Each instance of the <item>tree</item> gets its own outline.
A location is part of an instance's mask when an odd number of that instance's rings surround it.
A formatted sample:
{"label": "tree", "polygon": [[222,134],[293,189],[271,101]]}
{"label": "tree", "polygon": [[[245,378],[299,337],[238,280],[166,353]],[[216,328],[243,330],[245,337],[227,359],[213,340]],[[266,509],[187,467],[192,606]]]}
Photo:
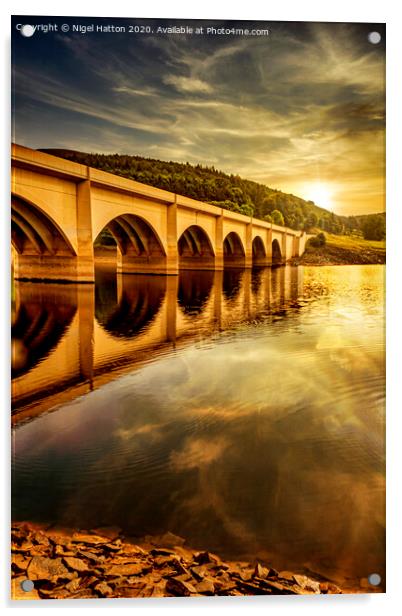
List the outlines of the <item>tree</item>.
{"label": "tree", "polygon": [[[366,216],[359,217],[354,220],[336,215],[314,205],[313,201],[306,201],[301,198],[244,178],[234,174],[228,175],[211,166],[154,159],[130,155],[86,153],[62,149],[46,150],[51,154],[93,167],[195,199],[237,212],[244,213],[280,225],[285,225],[294,229],[313,229],[318,226],[325,231],[333,233],[341,233],[351,228],[358,228],[365,221]],[[368,230],[369,235],[377,235],[378,231]]]}
{"label": "tree", "polygon": [[305,224],[305,228],[307,229],[311,229],[318,226],[318,218],[317,214],[313,211],[311,211],[308,215]]}
{"label": "tree", "polygon": [[271,214],[272,222],[277,225],[284,226],[284,218],[282,212],[276,209],[277,210],[273,210]]}
{"label": "tree", "polygon": [[326,244],[326,237],[324,233],[320,232],[314,237],[309,240],[310,245],[316,247],[320,247]]}
{"label": "tree", "polygon": [[254,212],[254,210],[251,204],[250,203],[246,203],[240,206],[240,213],[241,213],[248,216],[253,216]]}
{"label": "tree", "polygon": [[380,215],[370,215],[363,221],[362,226],[363,235],[365,239],[370,240],[384,240],[386,232],[385,223],[385,218]]}
{"label": "tree", "polygon": [[270,214],[266,214],[263,219],[263,220],[267,222],[272,223],[272,216]]}

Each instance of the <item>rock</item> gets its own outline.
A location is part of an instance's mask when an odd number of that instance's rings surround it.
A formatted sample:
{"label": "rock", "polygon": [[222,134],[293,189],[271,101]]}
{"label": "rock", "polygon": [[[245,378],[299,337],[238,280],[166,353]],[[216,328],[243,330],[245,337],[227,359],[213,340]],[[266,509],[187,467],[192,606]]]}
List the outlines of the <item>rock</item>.
{"label": "rock", "polygon": [[259,595],[272,594],[272,590],[270,588],[262,586],[256,583],[246,582],[240,581],[238,586],[245,594],[254,595]]}
{"label": "rock", "polygon": [[211,580],[207,579],[202,580],[204,581],[199,582],[196,586],[196,591],[199,593],[203,594],[212,595],[215,593],[215,589],[214,584]]}
{"label": "rock", "polygon": [[47,534],[47,536],[52,543],[66,547],[70,549],[71,549],[71,538],[67,535],[65,533],[59,532],[60,533],[54,532],[52,532]]}
{"label": "rock", "polygon": [[336,585],[332,583],[328,583],[328,594],[342,594],[342,590]]}
{"label": "rock", "polygon": [[140,598],[147,598],[151,597],[153,590],[153,588],[151,584],[145,584],[138,594],[137,596]]}
{"label": "rock", "polygon": [[216,564],[221,563],[221,561],[219,557],[207,551],[203,551],[205,552],[199,552],[195,557],[195,561],[199,564],[205,564],[209,563],[212,564]]}
{"label": "rock", "polygon": [[274,594],[301,594],[296,589],[287,584],[284,584],[279,581],[274,581],[269,579],[265,579],[261,581],[261,585],[266,588],[270,589]]}
{"label": "rock", "polygon": [[267,577],[269,572],[267,568],[262,566],[260,563],[257,563],[254,570],[254,577],[257,577],[263,579]]}
{"label": "rock", "polygon": [[143,573],[149,570],[151,566],[140,563],[128,563],[126,564],[111,565],[110,567],[103,565],[102,567],[104,571],[106,576],[123,576],[138,575]]}
{"label": "rock", "polygon": [[169,565],[173,567],[178,573],[189,575],[189,571],[185,568],[177,557],[174,557],[170,559]]}
{"label": "rock", "polygon": [[63,546],[59,545],[55,545],[54,550],[54,554],[57,556],[63,556],[66,554],[64,549]]}
{"label": "rock", "polygon": [[79,556],[82,556],[95,563],[102,563],[106,560],[104,555],[98,555],[91,552],[79,550],[78,553]]}
{"label": "rock", "polygon": [[172,548],[177,546],[181,546],[185,543],[185,539],[182,538],[170,532],[167,532],[159,538],[158,539],[158,545],[162,547],[163,548]]}
{"label": "rock", "polygon": [[178,575],[171,576],[176,580],[193,583],[193,579],[189,573],[187,573],[189,572]]}
{"label": "rock", "polygon": [[[124,553],[132,555],[132,554],[141,555],[146,555],[149,553],[148,552],[139,546],[134,544],[129,544],[125,543],[124,546]],[[169,554],[173,551],[168,550]]]}
{"label": "rock", "polygon": [[70,593],[74,593],[75,592],[80,588],[81,584],[81,579],[79,578],[75,578],[66,584],[65,587]]}
{"label": "rock", "polygon": [[175,596],[189,596],[193,594],[197,593],[196,589],[191,583],[172,577],[167,580],[166,585],[166,591],[171,594]]}
{"label": "rock", "polygon": [[[12,574],[13,578],[13,593],[24,599],[30,598],[30,593],[22,594],[16,586],[15,580],[30,579],[38,583],[31,597],[53,599],[99,597],[148,597],[204,595],[326,594],[341,593],[340,589],[329,580],[305,568],[300,574],[287,571],[277,571],[258,562],[252,566],[247,562],[225,562],[209,551],[193,551],[182,546],[168,547],[185,541],[169,532],[161,538],[163,545],[155,544],[155,537],[141,547],[132,543],[123,543],[119,537],[120,529],[107,527],[88,531],[81,530],[72,534],[52,527],[52,531],[46,534],[43,529],[20,525],[13,532]],[[368,582],[364,579],[362,585]]]}
{"label": "rock", "polygon": [[[88,590],[83,583],[83,579],[77,577],[72,580],[66,584],[55,586],[47,582],[43,583],[39,586],[38,591],[41,597],[47,599],[56,599],[75,598],[77,594],[84,590]],[[92,590],[89,589],[89,591],[92,597]]]}
{"label": "rock", "polygon": [[81,578],[81,585],[80,583],[81,588],[93,587],[95,585],[100,581],[101,581],[98,576],[102,574],[99,572],[97,576],[93,575],[88,577],[86,576]]}
{"label": "rock", "polygon": [[285,579],[291,582],[292,583],[294,583],[294,573],[284,570],[286,571],[283,571],[279,572],[278,577]]}
{"label": "rock", "polygon": [[135,563],[142,563],[146,567],[146,562],[143,558],[137,559],[131,555],[119,554],[120,555],[115,555],[111,558],[105,559],[103,564],[104,566],[119,565],[125,565]]}
{"label": "rock", "polygon": [[206,573],[206,569],[203,565],[200,565],[196,566],[190,567],[190,571],[193,576],[199,581],[203,580]]}
{"label": "rock", "polygon": [[154,559],[154,565],[156,565],[158,567],[163,567],[170,564],[174,558],[170,555],[168,556],[156,556]]}
{"label": "rock", "polygon": [[114,593],[114,597],[134,598],[139,596],[140,593],[145,586],[145,584],[140,584],[135,586],[131,585],[130,586],[126,585],[123,585],[116,587]]}
{"label": "rock", "polygon": [[109,543],[108,538],[93,534],[76,532],[72,535],[71,541],[77,543],[84,543],[90,545],[98,545],[102,544]]}
{"label": "rock", "polygon": [[29,540],[24,540],[19,544],[12,543],[12,552],[30,553],[33,547],[34,547],[33,543]]}
{"label": "rock", "polygon": [[121,550],[122,546],[121,541],[119,540],[114,541],[116,542],[111,543],[107,543],[102,546],[103,549],[112,552],[118,552]]}
{"label": "rock", "polygon": [[11,526],[12,532],[17,531],[21,529],[25,529],[29,528],[29,525],[24,521],[13,521],[11,524]]}
{"label": "rock", "polygon": [[13,554],[12,555],[12,566],[16,569],[20,571],[26,571],[31,559],[30,557],[25,557],[23,554],[15,553]]}
{"label": "rock", "polygon": [[52,556],[51,551],[51,550],[48,546],[36,544],[32,548],[29,552],[29,555],[34,556]]}
{"label": "rock", "polygon": [[48,538],[43,532],[44,531],[38,531],[34,533],[33,537],[34,541],[39,544],[45,546],[49,546],[50,544],[50,542]]}
{"label": "rock", "polygon": [[[246,568],[242,569],[240,571],[237,575],[241,580],[247,582],[252,580],[253,578],[254,570]],[[236,573],[233,573],[233,575],[236,575]]]}
{"label": "rock", "polygon": [[64,587],[56,587],[51,589],[39,588],[39,594],[41,598],[48,599],[61,599],[59,600],[70,598],[72,596],[69,590]]}
{"label": "rock", "polygon": [[295,582],[302,588],[318,594],[320,593],[320,583],[312,580],[306,576],[302,575],[294,574],[293,578],[294,578]]}
{"label": "rock", "polygon": [[30,562],[27,569],[27,574],[30,580],[45,580],[56,581],[61,578],[64,579],[71,579],[71,574],[63,564],[61,558],[49,558],[38,556],[34,556]]}
{"label": "rock", "polygon": [[112,588],[105,582],[103,581],[94,586],[94,590],[99,593],[102,597],[109,597],[113,595],[113,591]]}
{"label": "rock", "polygon": [[152,591],[150,596],[153,597],[164,597],[165,595],[166,585],[166,581],[164,580],[154,585],[153,586]]}
{"label": "rock", "polygon": [[112,541],[118,538],[122,531],[123,530],[119,527],[115,526],[108,526],[104,527],[99,527],[95,529],[94,530],[94,534],[102,536]]}
{"label": "rock", "polygon": [[93,593],[91,589],[87,588],[88,589],[82,589],[75,593],[70,595],[69,598],[80,599],[94,598],[97,596],[93,594]]}
{"label": "rock", "polygon": [[74,571],[84,572],[88,571],[88,567],[86,563],[82,560],[78,558],[74,557],[64,557],[64,561],[67,566],[71,569],[76,570]]}
{"label": "rock", "polygon": [[150,550],[151,555],[156,556],[160,555],[161,556],[175,556],[175,551],[171,549],[163,548],[154,548]]}

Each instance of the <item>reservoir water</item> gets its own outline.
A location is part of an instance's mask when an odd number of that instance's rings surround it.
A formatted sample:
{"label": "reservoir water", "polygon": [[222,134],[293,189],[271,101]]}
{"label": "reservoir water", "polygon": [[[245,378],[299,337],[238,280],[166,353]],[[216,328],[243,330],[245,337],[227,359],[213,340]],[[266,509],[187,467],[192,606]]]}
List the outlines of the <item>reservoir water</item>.
{"label": "reservoir water", "polygon": [[96,285],[68,285],[15,282],[13,293],[13,446],[12,507],[13,519],[86,529],[109,525],[119,526],[127,536],[163,535],[167,530],[184,538],[190,547],[210,550],[228,558],[261,559],[280,569],[300,570],[309,569],[339,580],[359,580],[376,571],[385,580],[385,443],[384,266],[283,267],[256,271],[182,272],[179,277],[117,275],[111,270],[98,270]]}

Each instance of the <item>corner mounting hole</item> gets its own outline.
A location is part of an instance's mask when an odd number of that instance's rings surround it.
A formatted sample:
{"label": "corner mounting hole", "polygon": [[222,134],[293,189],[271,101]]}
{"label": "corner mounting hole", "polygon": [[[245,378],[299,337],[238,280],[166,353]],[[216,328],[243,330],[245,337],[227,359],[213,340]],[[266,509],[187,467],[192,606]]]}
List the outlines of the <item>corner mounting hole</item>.
{"label": "corner mounting hole", "polygon": [[381,582],[381,577],[380,575],[376,573],[373,573],[368,576],[368,581],[370,585],[375,586],[379,586]]}
{"label": "corner mounting hole", "polygon": [[377,45],[381,40],[381,35],[379,32],[375,31],[368,33],[368,39],[371,44]]}
{"label": "corner mounting hole", "polygon": [[26,592],[29,592],[33,590],[34,588],[34,583],[32,580],[26,579],[27,580],[23,580],[20,585],[22,590]]}
{"label": "corner mounting hole", "polygon": [[35,32],[35,27],[29,24],[26,24],[22,26],[20,31],[21,31],[22,36],[27,37],[32,37]]}

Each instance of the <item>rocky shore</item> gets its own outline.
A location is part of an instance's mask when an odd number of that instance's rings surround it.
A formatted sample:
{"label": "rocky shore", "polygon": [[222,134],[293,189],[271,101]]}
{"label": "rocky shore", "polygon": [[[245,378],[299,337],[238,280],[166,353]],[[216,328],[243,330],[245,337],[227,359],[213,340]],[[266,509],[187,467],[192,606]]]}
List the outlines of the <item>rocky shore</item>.
{"label": "rocky shore", "polygon": [[[121,535],[120,529],[110,527],[76,532],[54,527],[46,529],[37,525],[16,522],[12,527],[12,599],[61,599],[84,598],[180,597],[226,595],[268,595],[289,594],[293,595],[342,593],[341,589],[333,583],[319,576],[315,579],[287,571],[279,572],[262,562],[255,563],[226,561],[208,551],[197,551],[184,547],[184,540],[170,533],[157,538],[148,536],[138,543],[133,543]],[[27,592],[20,585],[25,580],[32,580],[34,587]]]}

